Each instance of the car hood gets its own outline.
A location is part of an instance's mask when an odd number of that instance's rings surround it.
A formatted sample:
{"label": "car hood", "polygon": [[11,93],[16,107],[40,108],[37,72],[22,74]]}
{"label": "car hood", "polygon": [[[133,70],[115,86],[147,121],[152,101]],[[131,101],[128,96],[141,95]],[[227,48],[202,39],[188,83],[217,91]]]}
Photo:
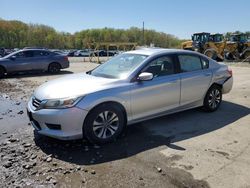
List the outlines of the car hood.
{"label": "car hood", "polygon": [[75,74],[67,76],[62,77],[48,82],[44,84],[43,84],[35,90],[34,95],[37,99],[41,100],[48,99],[58,99],[75,97],[82,96],[94,92],[109,88],[109,87],[119,81],[116,79],[110,79],[101,77],[97,77],[89,75],[85,73],[77,73],[79,74]]}

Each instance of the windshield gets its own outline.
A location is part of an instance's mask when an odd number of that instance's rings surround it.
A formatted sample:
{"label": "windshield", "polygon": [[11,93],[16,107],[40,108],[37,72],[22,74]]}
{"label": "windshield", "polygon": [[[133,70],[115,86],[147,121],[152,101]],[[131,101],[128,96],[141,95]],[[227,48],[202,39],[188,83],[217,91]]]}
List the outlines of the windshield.
{"label": "windshield", "polygon": [[247,35],[233,35],[231,36],[230,37],[230,41],[235,42],[243,42],[247,41]]}
{"label": "windshield", "polygon": [[128,77],[130,73],[134,71],[147,57],[146,55],[134,54],[125,53],[114,57],[105,63],[101,65],[92,71],[91,72],[90,74],[96,76],[100,77],[113,78],[118,78],[123,79]]}
{"label": "windshield", "polygon": [[244,42],[248,40],[248,39],[247,35],[241,35],[240,37],[240,41]]}
{"label": "windshield", "polygon": [[13,52],[5,56],[4,58],[8,58],[12,56],[17,54],[19,51],[14,51],[16,52]]}
{"label": "windshield", "polygon": [[221,35],[213,35],[212,37],[212,41],[215,42],[219,42],[223,41],[223,36]]}

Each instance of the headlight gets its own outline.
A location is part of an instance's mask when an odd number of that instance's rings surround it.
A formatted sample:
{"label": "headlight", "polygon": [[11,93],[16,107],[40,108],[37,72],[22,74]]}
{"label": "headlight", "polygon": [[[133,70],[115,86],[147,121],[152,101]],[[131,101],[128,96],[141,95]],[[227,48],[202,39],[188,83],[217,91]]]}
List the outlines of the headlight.
{"label": "headlight", "polygon": [[52,99],[43,101],[43,104],[41,108],[49,109],[62,108],[69,108],[74,106],[78,102],[83,98],[81,97],[77,97],[75,98],[58,99]]}

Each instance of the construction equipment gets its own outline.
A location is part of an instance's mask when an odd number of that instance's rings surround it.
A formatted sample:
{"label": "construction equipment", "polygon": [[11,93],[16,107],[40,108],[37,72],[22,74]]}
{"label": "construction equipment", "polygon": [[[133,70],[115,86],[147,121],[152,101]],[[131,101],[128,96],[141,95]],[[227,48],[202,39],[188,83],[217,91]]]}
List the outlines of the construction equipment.
{"label": "construction equipment", "polygon": [[218,33],[214,34],[212,34],[205,32],[201,32],[203,33],[194,33],[192,36],[192,41],[187,41],[183,43],[182,44],[182,49],[196,51],[204,54],[209,57],[213,59],[219,60],[223,60],[224,58],[224,51],[226,43],[225,42],[223,35]]}
{"label": "construction equipment", "polygon": [[226,44],[226,41],[223,35],[224,34],[216,33],[214,34],[210,34],[210,38],[208,43],[206,45],[208,46],[205,46],[206,50],[205,50],[204,54],[213,59],[225,60],[224,59],[224,52]]}
{"label": "construction equipment", "polygon": [[250,58],[250,41],[247,35],[243,33],[238,33],[240,34],[231,34],[227,42],[226,41],[225,54],[226,59],[231,60],[239,60],[246,59]]}

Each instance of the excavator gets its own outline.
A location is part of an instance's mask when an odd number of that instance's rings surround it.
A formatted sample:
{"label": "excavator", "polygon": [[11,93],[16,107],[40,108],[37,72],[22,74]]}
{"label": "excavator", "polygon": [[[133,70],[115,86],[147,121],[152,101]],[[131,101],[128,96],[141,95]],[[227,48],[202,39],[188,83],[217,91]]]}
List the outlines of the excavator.
{"label": "excavator", "polygon": [[223,35],[219,33],[211,34],[206,32],[202,32],[200,33],[195,33],[192,35],[192,39],[191,41],[187,41],[182,43],[182,49],[196,51],[202,53],[211,58],[216,60],[223,61],[224,59],[224,51],[226,44],[225,40]]}
{"label": "excavator", "polygon": [[226,41],[225,54],[226,59],[231,60],[243,60],[250,59],[250,40],[246,34],[242,33],[237,33],[239,34],[231,34],[229,37],[227,43]]}

